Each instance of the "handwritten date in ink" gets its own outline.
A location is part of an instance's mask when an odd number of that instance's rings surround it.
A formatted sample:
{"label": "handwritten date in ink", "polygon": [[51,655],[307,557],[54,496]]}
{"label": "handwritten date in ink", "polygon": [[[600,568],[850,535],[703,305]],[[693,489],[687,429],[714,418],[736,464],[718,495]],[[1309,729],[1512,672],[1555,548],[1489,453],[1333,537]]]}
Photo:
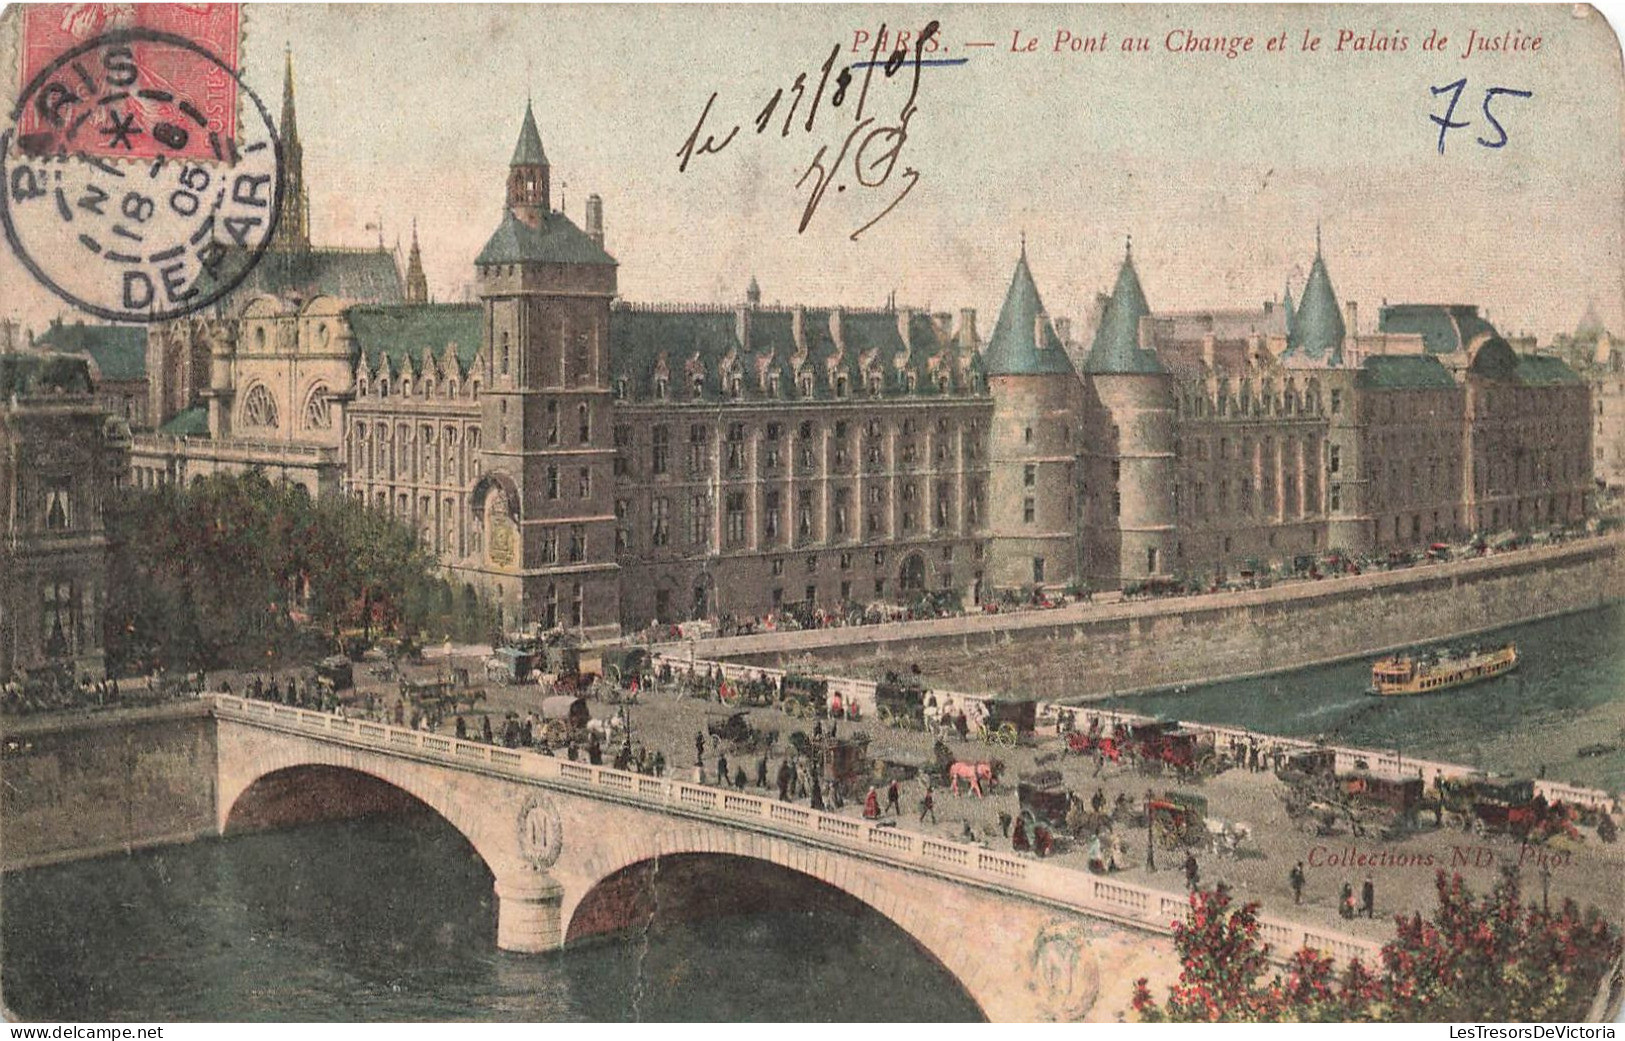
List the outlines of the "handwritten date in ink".
{"label": "handwritten date in ink", "polygon": [[[851,124],[835,123],[834,127],[846,127],[838,142],[821,144],[795,186],[806,192],[797,231],[805,232],[832,186],[838,196],[852,187],[874,191],[884,188],[895,176],[903,183],[900,191],[875,215],[850,234],[854,242],[900,204],[919,181],[920,173],[900,159],[916,112],[923,54],[935,48],[940,24],[933,19],[917,35],[900,33],[892,38],[913,39],[912,56],[902,43],[882,59],[882,43],[887,37],[883,25],[868,61],[836,68],[841,46],[834,46],[818,70],[816,87],[808,94],[808,72],[799,72],[789,88],[777,88],[749,122],[759,137],[777,128],[779,138],[814,134],[820,111],[846,109],[852,113]],[[723,152],[734,142],[746,124],[736,123],[724,130],[710,130],[707,125],[719,94],[712,92],[690,134],[676,153],[679,172],[686,172],[698,158]],[[907,94],[893,119],[870,114],[871,87],[883,87],[907,65],[913,66]],[[877,68],[883,75],[878,85],[874,80]],[[855,103],[847,105],[856,85]]]}
{"label": "handwritten date in ink", "polygon": [[[1448,131],[1469,127],[1473,121],[1452,119],[1469,81],[1465,77],[1448,84],[1429,88],[1433,96],[1450,95],[1443,115],[1432,114],[1428,118],[1439,127],[1437,145],[1439,154],[1444,155]],[[1497,86],[1485,90],[1482,103],[1483,118],[1493,129],[1495,135],[1493,139],[1477,137],[1477,143],[1485,148],[1498,149],[1505,147],[1509,139],[1507,132],[1490,108],[1493,100],[1502,96],[1527,99],[1533,96],[1533,92]]]}

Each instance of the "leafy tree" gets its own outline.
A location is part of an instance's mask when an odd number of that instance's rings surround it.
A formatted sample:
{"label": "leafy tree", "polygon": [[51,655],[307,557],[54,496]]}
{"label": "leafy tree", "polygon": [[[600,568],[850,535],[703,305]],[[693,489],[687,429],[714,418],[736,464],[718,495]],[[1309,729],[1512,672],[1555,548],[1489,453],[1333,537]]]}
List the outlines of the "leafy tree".
{"label": "leafy tree", "polygon": [[1159,1005],[1144,978],[1137,981],[1133,1007],[1145,1021],[1559,1021],[1583,1019],[1605,974],[1622,955],[1621,934],[1592,908],[1583,915],[1571,900],[1554,912],[1521,902],[1516,869],[1507,869],[1488,894],[1476,899],[1459,875],[1436,877],[1438,906],[1429,920],[1418,913],[1396,917],[1397,935],[1382,949],[1380,976],[1356,958],[1339,974],[1333,960],[1308,947],[1298,951],[1284,969],[1267,975],[1270,945],[1260,943],[1256,902],[1237,906],[1224,886],[1192,893],[1187,920],[1174,926],[1182,973]]}

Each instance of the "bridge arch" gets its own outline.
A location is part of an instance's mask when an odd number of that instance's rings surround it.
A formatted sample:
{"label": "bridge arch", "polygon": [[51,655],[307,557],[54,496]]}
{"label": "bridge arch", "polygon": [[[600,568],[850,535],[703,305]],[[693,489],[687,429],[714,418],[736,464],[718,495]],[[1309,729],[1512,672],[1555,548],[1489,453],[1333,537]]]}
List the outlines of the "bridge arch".
{"label": "bridge arch", "polygon": [[[901,874],[876,863],[828,849],[811,848],[767,833],[716,829],[699,822],[654,828],[620,827],[608,816],[589,847],[571,843],[571,826],[565,828],[565,854],[553,870],[563,889],[560,919],[566,939],[590,935],[591,895],[599,887],[639,865],[690,854],[711,854],[763,861],[830,886],[893,924],[954,979],[987,1020],[1010,1019],[1012,1002],[1024,1009],[1016,1018],[1032,1018],[1027,958],[1007,959],[1012,946],[1030,956],[1054,916],[1035,907],[1016,908],[997,898],[951,882]],[[1071,944],[1073,976],[1047,1000],[1055,1011],[1040,1018],[1079,1019],[1093,1005],[1101,984],[1098,961],[1076,930],[1069,928],[1055,949]]]}

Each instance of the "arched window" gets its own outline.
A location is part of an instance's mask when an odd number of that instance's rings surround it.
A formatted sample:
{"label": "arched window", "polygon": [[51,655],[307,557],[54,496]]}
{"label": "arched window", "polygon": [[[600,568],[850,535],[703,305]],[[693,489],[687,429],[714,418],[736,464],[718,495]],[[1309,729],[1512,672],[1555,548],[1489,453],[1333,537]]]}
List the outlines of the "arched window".
{"label": "arched window", "polygon": [[501,338],[500,357],[500,374],[504,375],[508,375],[510,371],[510,352],[509,333],[504,331]]}
{"label": "arched window", "polygon": [[323,430],[331,428],[332,420],[328,397],[328,390],[325,384],[319,384],[310,392],[305,409],[305,424],[308,429]]}
{"label": "arched window", "polygon": [[581,444],[588,444],[591,439],[591,417],[589,405],[584,402],[578,405],[578,439]]}
{"label": "arched window", "polygon": [[278,415],[275,401],[265,384],[255,384],[245,397],[243,409],[243,421],[246,426],[273,429],[278,428]]}

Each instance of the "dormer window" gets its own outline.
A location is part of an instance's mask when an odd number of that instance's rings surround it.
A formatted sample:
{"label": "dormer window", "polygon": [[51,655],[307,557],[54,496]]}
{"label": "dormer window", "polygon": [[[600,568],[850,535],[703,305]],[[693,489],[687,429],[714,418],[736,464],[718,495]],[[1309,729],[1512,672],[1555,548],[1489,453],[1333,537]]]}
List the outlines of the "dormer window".
{"label": "dormer window", "polygon": [[[730,398],[735,399],[739,398],[741,393],[742,381],[738,375],[734,375],[729,378],[728,389]],[[699,388],[697,386],[697,394]]]}
{"label": "dormer window", "polygon": [[770,374],[766,378],[764,387],[766,395],[770,398],[777,398],[779,382],[777,374]]}
{"label": "dormer window", "polygon": [[704,390],[704,378],[703,374],[694,374],[692,381],[692,393],[695,398],[699,398],[703,396]]}
{"label": "dormer window", "polygon": [[844,399],[847,395],[847,378],[844,374],[836,377],[835,386],[836,397]]}
{"label": "dormer window", "polygon": [[403,395],[410,396],[411,392],[411,380],[408,378],[402,380],[400,392]]}
{"label": "dormer window", "polygon": [[881,392],[881,377],[877,374],[873,374],[869,377],[868,384],[868,389],[871,396],[879,396]]}
{"label": "dormer window", "polygon": [[803,375],[800,381],[800,392],[802,397],[809,398],[813,397],[813,378],[809,375]]}
{"label": "dormer window", "polygon": [[939,375],[937,379],[937,388],[939,393],[946,394],[949,390],[949,378],[945,375]]}
{"label": "dormer window", "polygon": [[667,378],[663,377],[658,377],[655,382],[655,395],[658,400],[667,400],[669,392],[669,382]]}
{"label": "dormer window", "polygon": [[917,377],[913,372],[904,374],[904,383],[907,391],[911,393],[915,391],[917,384]]}
{"label": "dormer window", "polygon": [[628,380],[624,377],[619,377],[615,382],[614,388],[615,398],[618,400],[624,400],[627,395]]}
{"label": "dormer window", "polygon": [[378,385],[380,398],[385,398],[389,397],[389,383],[387,379],[381,379]]}

